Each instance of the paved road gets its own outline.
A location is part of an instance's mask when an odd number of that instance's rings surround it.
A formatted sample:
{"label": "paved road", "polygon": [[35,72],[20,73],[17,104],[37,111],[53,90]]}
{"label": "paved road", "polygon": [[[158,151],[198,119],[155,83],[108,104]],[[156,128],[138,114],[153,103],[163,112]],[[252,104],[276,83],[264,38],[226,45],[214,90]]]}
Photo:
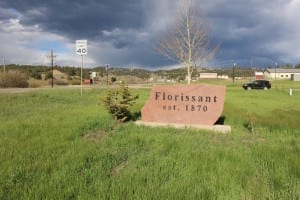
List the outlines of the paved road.
{"label": "paved road", "polygon": [[[53,88],[50,87],[52,86],[46,86],[48,87],[32,88],[0,88],[0,94],[3,93],[24,93],[33,91],[48,90],[49,90]],[[69,89],[76,88],[80,89],[80,85],[78,86],[56,86],[52,89],[64,89]],[[84,89],[92,88],[90,86],[84,86]]]}
{"label": "paved road", "polygon": [[41,88],[1,88],[0,90],[0,94],[3,93],[23,93],[31,91],[35,91],[43,89]]}
{"label": "paved road", "polygon": [[[3,93],[24,93],[34,91],[44,90],[48,90],[52,89],[51,86],[46,86],[48,87],[32,88],[0,88],[0,94]],[[82,87],[79,85],[72,85],[68,86],[54,86],[54,89],[79,89]],[[102,89],[108,87],[105,85],[94,85],[96,86],[90,85],[84,85],[83,88],[84,90],[89,89]],[[147,86],[140,84],[133,84],[128,86],[131,88],[148,88],[152,86]]]}

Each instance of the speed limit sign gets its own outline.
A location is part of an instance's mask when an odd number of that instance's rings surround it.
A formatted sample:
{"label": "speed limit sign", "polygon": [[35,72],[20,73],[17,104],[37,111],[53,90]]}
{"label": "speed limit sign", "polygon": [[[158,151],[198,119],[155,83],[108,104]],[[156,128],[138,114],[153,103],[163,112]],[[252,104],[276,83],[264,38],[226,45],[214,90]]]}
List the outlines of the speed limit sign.
{"label": "speed limit sign", "polygon": [[76,40],[76,53],[79,55],[87,55],[87,40]]}

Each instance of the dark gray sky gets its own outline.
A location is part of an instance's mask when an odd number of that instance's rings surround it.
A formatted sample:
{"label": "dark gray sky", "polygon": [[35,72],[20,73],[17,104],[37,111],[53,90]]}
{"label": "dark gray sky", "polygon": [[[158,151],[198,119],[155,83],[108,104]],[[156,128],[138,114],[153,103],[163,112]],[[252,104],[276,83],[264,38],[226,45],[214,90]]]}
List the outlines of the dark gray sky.
{"label": "dark gray sky", "polygon": [[[97,66],[107,64],[112,66],[157,68],[175,64],[157,54],[154,49],[154,44],[157,40],[157,36],[172,22],[177,0],[89,0],[83,1],[72,0],[0,0],[0,56],[5,57],[7,63],[30,64],[49,64],[47,54],[52,48],[56,53],[56,65],[71,65],[80,66],[81,57],[75,54],[75,39],[88,39],[88,55],[84,57],[85,66]],[[235,62],[239,65],[249,66],[251,62],[255,66],[259,67],[274,66],[276,62],[282,65],[287,63],[294,64],[300,63],[300,0],[250,0],[246,1],[236,0],[194,0],[194,6],[200,9],[205,14],[207,19],[211,24],[211,35],[213,42],[222,44],[215,59],[204,65],[230,67]]]}

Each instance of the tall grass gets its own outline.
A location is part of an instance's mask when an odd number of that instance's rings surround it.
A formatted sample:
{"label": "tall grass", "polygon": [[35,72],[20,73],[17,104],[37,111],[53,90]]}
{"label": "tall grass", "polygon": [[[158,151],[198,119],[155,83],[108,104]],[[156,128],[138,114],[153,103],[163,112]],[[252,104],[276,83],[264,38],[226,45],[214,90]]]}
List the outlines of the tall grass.
{"label": "tall grass", "polygon": [[3,73],[4,72],[0,72],[0,88],[6,88],[15,87],[22,88],[26,88],[29,86],[26,75],[18,71],[10,71]]}
{"label": "tall grass", "polygon": [[[225,124],[232,125],[232,134],[225,135],[190,129],[155,128],[139,127],[131,123],[120,125],[115,124],[111,117],[99,102],[103,91],[98,89],[85,90],[82,97],[77,89],[57,90],[44,90],[18,94],[0,94],[0,199],[300,199],[300,93],[290,97],[285,91],[273,89],[268,91],[243,91],[239,85],[228,84],[224,110]],[[150,89],[136,89],[132,92],[141,96],[133,108],[133,112],[138,112],[148,97]],[[245,126],[248,112],[255,117],[255,134],[251,134]]]}

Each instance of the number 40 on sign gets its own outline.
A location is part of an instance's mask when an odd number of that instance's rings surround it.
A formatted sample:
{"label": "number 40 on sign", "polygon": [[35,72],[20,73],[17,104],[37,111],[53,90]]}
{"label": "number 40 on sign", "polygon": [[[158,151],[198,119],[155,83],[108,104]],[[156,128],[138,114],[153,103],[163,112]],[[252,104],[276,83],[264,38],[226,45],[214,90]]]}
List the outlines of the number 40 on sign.
{"label": "number 40 on sign", "polygon": [[76,40],[76,53],[79,55],[87,55],[87,40]]}

